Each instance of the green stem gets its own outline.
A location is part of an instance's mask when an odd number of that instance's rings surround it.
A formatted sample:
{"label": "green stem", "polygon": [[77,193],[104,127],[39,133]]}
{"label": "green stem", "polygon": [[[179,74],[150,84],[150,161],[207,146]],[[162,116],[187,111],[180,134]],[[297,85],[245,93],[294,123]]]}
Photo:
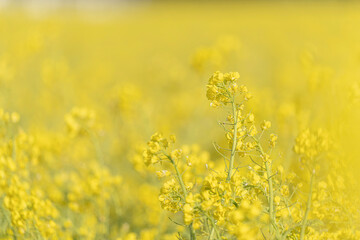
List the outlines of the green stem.
{"label": "green stem", "polygon": [[192,225],[192,222],[189,226],[190,238],[192,240],[196,240],[196,234],[195,230]]}
{"label": "green stem", "polygon": [[219,232],[215,223],[215,221],[213,217],[204,212],[204,214],[208,219],[211,223],[212,227],[211,236],[212,237],[208,239],[214,239],[212,238],[213,236],[214,231],[216,235],[216,239],[218,240],[221,240],[221,236],[220,236]]}
{"label": "green stem", "polygon": [[275,217],[274,200],[274,195],[273,184],[271,176],[271,165],[269,162],[265,162],[265,165],[268,179],[269,191],[269,196],[268,200],[269,204],[269,212],[270,222],[269,227],[270,231],[270,235],[273,235],[274,229],[274,227],[276,223]]}
{"label": "green stem", "polygon": [[313,188],[313,184],[315,177],[314,169],[311,174],[310,183],[310,187],[307,202],[306,209],[304,217],[301,228],[300,236],[300,240],[303,240],[305,236],[305,232],[307,223],[307,219],[310,212],[312,196]]}
{"label": "green stem", "polygon": [[236,152],[237,142],[237,123],[238,121],[236,111],[236,105],[234,100],[233,98],[232,105],[233,115],[234,119],[233,136],[233,140],[231,154],[229,164],[229,168],[227,177],[227,181],[228,183],[231,179],[233,166],[234,166],[234,161]]}
{"label": "green stem", "polygon": [[218,240],[221,240],[221,238],[218,230],[213,219],[210,221],[212,221],[213,229],[215,230],[216,236]]}
{"label": "green stem", "polygon": [[[271,163],[266,161],[265,164],[266,171],[268,180],[269,190],[268,202],[269,204],[269,215],[270,219],[269,226],[269,230],[271,237],[274,233],[276,230],[275,234],[276,238],[279,238],[279,234],[278,230],[276,226],[276,219],[274,201],[274,193],[272,177],[272,173],[271,168],[272,168]],[[259,139],[252,137],[257,144],[260,154],[264,156],[265,154],[264,150],[263,150],[261,145]]]}
{"label": "green stem", "polygon": [[213,240],[214,232],[214,228],[212,228],[209,236],[208,240]]}
{"label": "green stem", "polygon": [[[185,185],[183,181],[180,173],[175,162],[170,156],[166,155],[167,158],[169,159],[173,166],[175,170],[178,180],[179,183],[183,192],[184,196],[184,199],[186,202],[187,192]],[[189,227],[190,237],[191,240],[196,240],[196,233],[194,228],[193,227],[192,223],[187,227]]]}
{"label": "green stem", "polygon": [[174,160],[169,156],[167,156],[168,158],[171,162],[175,170],[178,180],[179,183],[183,192],[185,199],[186,201],[187,193],[186,188],[181,176],[181,175]]}

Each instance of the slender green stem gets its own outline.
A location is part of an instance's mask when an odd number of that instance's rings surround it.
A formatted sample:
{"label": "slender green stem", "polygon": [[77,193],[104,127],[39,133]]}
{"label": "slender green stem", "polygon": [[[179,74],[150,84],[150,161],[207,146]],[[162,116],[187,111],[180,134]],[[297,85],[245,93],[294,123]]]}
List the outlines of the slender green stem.
{"label": "slender green stem", "polygon": [[[169,159],[173,166],[175,170],[178,180],[179,183],[183,192],[184,198],[185,201],[187,196],[187,191],[184,183],[180,173],[177,166],[175,162],[170,156],[166,155],[167,158]],[[196,240],[196,233],[192,223],[187,227],[189,227],[190,237],[191,240]]]}
{"label": "slender green stem", "polygon": [[314,170],[311,172],[310,183],[310,187],[307,202],[305,213],[302,223],[300,235],[300,240],[303,240],[305,236],[305,232],[307,223],[307,219],[310,212],[312,196],[313,188],[313,184],[315,179],[315,175]]}
{"label": "slender green stem", "polygon": [[209,236],[208,240],[213,240],[214,234],[215,230],[214,232],[214,228],[212,228]]}
{"label": "slender green stem", "polygon": [[269,205],[269,212],[270,222],[269,227],[270,231],[270,235],[272,235],[274,231],[274,227],[276,223],[275,218],[274,199],[274,195],[273,184],[271,176],[272,175],[271,170],[271,165],[269,162],[265,162],[265,165],[268,179],[269,191],[269,195],[268,199]]}
{"label": "slender green stem", "polygon": [[216,239],[221,240],[221,238],[218,230],[215,223],[214,219],[211,218],[210,220],[212,224],[213,228],[213,230],[214,230],[216,235]]}
{"label": "slender green stem", "polygon": [[236,152],[237,142],[237,123],[238,121],[236,111],[236,106],[234,98],[232,101],[232,108],[234,120],[233,133],[233,140],[231,154],[230,159],[228,172],[227,179],[228,183],[231,179],[233,166],[234,166],[234,161]]}
{"label": "slender green stem", "polygon": [[175,170],[178,180],[179,183],[183,192],[185,200],[184,198],[185,201],[187,196],[187,191],[185,185],[183,181],[180,173],[174,160],[169,156],[167,156],[168,158],[171,162]]}
{"label": "slender green stem", "polygon": [[193,225],[192,222],[189,226],[190,238],[192,240],[196,240],[196,233],[194,227],[193,229]]}
{"label": "slender green stem", "polygon": [[208,219],[211,223],[212,227],[211,235],[212,237],[208,239],[214,239],[212,238],[213,236],[214,231],[216,235],[216,239],[218,240],[221,240],[221,237],[218,230],[216,225],[215,222],[214,218],[206,213],[205,211],[204,214]]}
{"label": "slender green stem", "polygon": [[[272,173],[271,168],[272,170],[271,162],[266,161],[265,164],[269,189],[268,201],[269,205],[269,216],[270,220],[269,225],[269,231],[271,236],[275,233],[276,238],[278,238],[279,234],[278,230],[276,226],[276,213],[275,215],[276,210],[274,204],[274,193],[272,177]],[[259,139],[252,137],[257,144],[259,153],[264,156],[265,154],[264,150],[263,150],[261,145]]]}

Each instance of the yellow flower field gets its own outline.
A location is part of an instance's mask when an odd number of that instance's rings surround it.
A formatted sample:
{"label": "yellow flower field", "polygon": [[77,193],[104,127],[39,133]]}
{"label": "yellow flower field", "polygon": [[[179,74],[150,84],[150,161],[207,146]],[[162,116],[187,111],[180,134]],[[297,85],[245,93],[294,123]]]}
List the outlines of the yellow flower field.
{"label": "yellow flower field", "polygon": [[207,239],[252,240],[327,240],[360,240],[360,30],[360,4],[353,2],[195,2],[143,2],[98,9],[61,8],[36,12],[20,6],[0,8],[0,239],[135,240]]}

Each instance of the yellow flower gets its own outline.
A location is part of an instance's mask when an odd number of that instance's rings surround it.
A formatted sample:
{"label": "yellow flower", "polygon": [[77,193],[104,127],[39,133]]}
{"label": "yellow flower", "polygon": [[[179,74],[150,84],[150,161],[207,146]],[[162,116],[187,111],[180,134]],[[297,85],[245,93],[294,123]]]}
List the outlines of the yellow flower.
{"label": "yellow flower", "polygon": [[261,129],[264,130],[269,129],[271,126],[271,122],[269,121],[264,120],[262,124],[261,125]]}

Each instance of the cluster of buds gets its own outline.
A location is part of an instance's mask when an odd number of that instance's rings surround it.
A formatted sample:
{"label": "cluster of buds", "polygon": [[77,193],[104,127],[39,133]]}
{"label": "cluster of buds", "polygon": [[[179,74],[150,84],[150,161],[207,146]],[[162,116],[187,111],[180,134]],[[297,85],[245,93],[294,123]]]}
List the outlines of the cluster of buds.
{"label": "cluster of buds", "polygon": [[[144,161],[147,166],[151,165],[152,164],[158,163],[164,155],[164,150],[168,149],[170,145],[171,144],[175,143],[176,139],[174,135],[170,135],[169,139],[164,138],[161,133],[156,133],[151,136],[151,140],[147,143],[148,147],[144,150],[143,155]],[[171,157],[178,158],[180,153],[176,150],[175,150],[171,153]]]}
{"label": "cluster of buds", "polygon": [[210,78],[208,82],[207,89],[207,94],[206,92],[207,97],[211,102],[211,107],[217,107],[221,105],[226,105],[232,101],[237,93],[243,94],[244,100],[249,100],[252,96],[248,91],[247,87],[243,85],[239,86],[237,83],[237,81],[240,77],[239,73],[235,72],[226,73],[224,74],[218,71],[217,70]]}

